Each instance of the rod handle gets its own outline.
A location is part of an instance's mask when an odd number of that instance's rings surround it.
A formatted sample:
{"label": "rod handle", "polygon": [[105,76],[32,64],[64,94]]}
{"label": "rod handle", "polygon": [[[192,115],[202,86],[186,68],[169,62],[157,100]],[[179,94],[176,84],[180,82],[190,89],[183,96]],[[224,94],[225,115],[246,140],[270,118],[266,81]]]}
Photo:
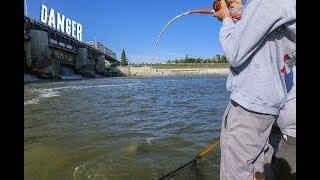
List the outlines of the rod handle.
{"label": "rod handle", "polygon": [[216,142],[210,145],[209,148],[208,148],[200,153],[199,155],[201,158],[205,156],[211,151],[217,147],[220,143],[220,141],[216,141]]}

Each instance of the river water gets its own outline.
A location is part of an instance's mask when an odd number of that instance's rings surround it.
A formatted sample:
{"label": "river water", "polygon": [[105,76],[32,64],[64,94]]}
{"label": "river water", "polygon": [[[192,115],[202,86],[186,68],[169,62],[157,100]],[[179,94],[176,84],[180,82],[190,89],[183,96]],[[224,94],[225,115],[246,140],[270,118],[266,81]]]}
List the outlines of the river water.
{"label": "river water", "polygon": [[[227,104],[229,95],[225,88],[226,76],[199,76],[195,77],[158,77],[108,78],[72,81],[50,82],[25,85],[24,96],[24,179],[157,179],[169,171],[190,160],[200,151],[219,138],[222,117]],[[220,149],[218,148],[206,157],[200,160],[196,168],[184,170],[172,179],[218,179],[219,173]]]}

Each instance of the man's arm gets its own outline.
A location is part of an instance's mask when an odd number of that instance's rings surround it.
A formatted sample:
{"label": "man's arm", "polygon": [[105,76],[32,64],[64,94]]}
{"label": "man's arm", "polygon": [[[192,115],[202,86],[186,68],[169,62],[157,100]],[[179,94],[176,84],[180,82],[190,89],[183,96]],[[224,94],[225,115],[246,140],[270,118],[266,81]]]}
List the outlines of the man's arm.
{"label": "man's arm", "polygon": [[[214,13],[219,18],[223,19],[223,23],[222,27],[220,31],[220,40],[222,47],[231,67],[235,67],[239,66],[245,62],[255,51],[261,44],[269,33],[287,22],[291,21],[290,17],[287,17],[283,9],[276,3],[272,0],[256,0],[248,4],[244,12],[243,11],[242,19],[236,23],[229,16],[223,17],[219,17],[219,12]],[[225,6],[224,1],[221,1],[221,6]],[[222,7],[220,11],[224,10],[226,9]],[[224,13],[220,13],[223,15]]]}

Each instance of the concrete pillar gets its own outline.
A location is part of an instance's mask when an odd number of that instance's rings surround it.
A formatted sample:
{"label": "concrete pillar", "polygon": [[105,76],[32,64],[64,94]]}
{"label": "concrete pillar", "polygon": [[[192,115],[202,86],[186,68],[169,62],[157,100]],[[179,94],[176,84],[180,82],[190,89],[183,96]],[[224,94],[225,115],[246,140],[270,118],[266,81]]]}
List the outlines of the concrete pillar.
{"label": "concrete pillar", "polygon": [[88,58],[88,49],[86,48],[79,48],[78,51],[78,56],[75,60],[75,67],[76,69],[82,76],[87,77],[94,77],[95,75],[94,69]]}
{"label": "concrete pillar", "polygon": [[25,41],[24,44],[25,55],[26,57],[25,56],[26,60],[26,65],[29,67],[33,66],[32,65],[31,46],[31,42],[29,41]]}
{"label": "concrete pillar", "polygon": [[105,60],[105,56],[104,55],[100,55],[98,58],[98,70],[103,71],[106,69]]}
{"label": "concrete pillar", "polygon": [[51,57],[52,52],[49,46],[48,34],[46,31],[36,30],[30,30],[31,42],[31,68],[33,72],[40,76],[44,78],[60,78],[60,64],[58,60]]}
{"label": "concrete pillar", "polygon": [[78,56],[75,61],[75,68],[79,70],[80,68],[81,70],[82,66],[91,64],[90,63],[88,57],[88,49],[86,48],[79,48],[78,51],[79,55],[78,53]]}
{"label": "concrete pillar", "polygon": [[51,53],[50,49],[48,47],[48,34],[46,31],[36,30],[30,30],[31,40],[31,55],[32,59],[38,58],[41,57],[50,57],[50,53]]}

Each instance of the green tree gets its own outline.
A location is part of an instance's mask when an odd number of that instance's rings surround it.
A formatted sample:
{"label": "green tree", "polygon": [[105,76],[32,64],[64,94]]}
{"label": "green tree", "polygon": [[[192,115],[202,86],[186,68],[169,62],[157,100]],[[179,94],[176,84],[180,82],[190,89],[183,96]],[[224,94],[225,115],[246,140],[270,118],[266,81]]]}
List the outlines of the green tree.
{"label": "green tree", "polygon": [[217,63],[228,63],[228,62],[225,55],[216,55],[215,60]]}
{"label": "green tree", "polygon": [[189,56],[187,55],[186,54],[185,60],[188,61],[189,60]]}
{"label": "green tree", "polygon": [[218,53],[218,55],[216,55],[215,59],[217,63],[220,63],[221,59],[221,57]]}
{"label": "green tree", "polygon": [[212,58],[194,58],[190,57],[187,55],[186,54],[185,58],[178,59],[172,60],[168,60],[165,62],[170,63],[176,63],[174,64],[179,63],[228,63],[228,62],[225,55],[222,55],[218,54]]}
{"label": "green tree", "polygon": [[120,64],[124,66],[128,65],[128,60],[126,56],[125,50],[123,48],[121,55],[121,60]]}
{"label": "green tree", "polygon": [[228,63],[227,59],[225,55],[222,55],[220,59],[220,63]]}

